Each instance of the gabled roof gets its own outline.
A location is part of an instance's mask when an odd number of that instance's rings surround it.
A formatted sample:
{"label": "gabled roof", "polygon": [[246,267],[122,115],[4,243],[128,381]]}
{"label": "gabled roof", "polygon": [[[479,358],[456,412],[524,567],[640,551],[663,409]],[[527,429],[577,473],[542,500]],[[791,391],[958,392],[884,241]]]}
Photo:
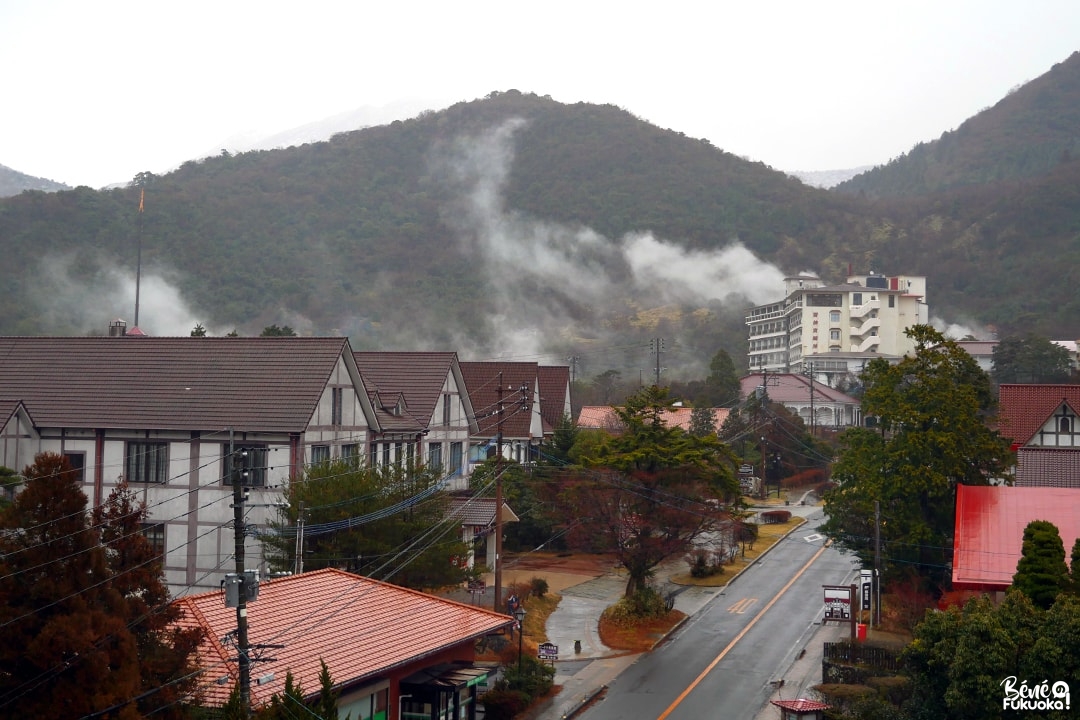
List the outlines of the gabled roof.
{"label": "gabled roof", "polygon": [[1021,445],[1027,444],[1046,421],[1063,403],[1068,404],[1074,412],[1080,414],[1080,385],[1038,384],[1001,384],[999,390],[999,429],[1002,435]]}
{"label": "gabled roof", "polygon": [[952,581],[955,588],[982,591],[1003,590],[1011,585],[1021,554],[1024,528],[1033,520],[1051,521],[1058,529],[1067,553],[1080,534],[1080,489],[1071,488],[957,485]]}
{"label": "gabled roof", "polygon": [[567,408],[570,380],[570,368],[566,366],[541,366],[537,367],[540,393],[540,410],[544,425],[545,433],[553,431],[562,420],[564,413],[569,412]]}
{"label": "gabled roof", "polygon": [[[495,508],[496,500],[492,498],[454,497],[450,499],[447,515],[463,525],[480,526],[493,526],[495,521]],[[504,500],[502,510],[503,522],[517,522],[521,520]]]}
{"label": "gabled roof", "polygon": [[20,400],[5,398],[0,398],[0,430],[2,430],[15,414],[21,410],[32,422],[33,418],[29,414]]}
{"label": "gabled roof", "polygon": [[[270,651],[252,670],[251,700],[255,707],[266,704],[274,693],[282,693],[287,671],[309,694],[319,690],[320,659],[326,663],[336,685],[348,685],[383,675],[388,671],[514,624],[514,619],[505,615],[333,569],[324,569],[262,583],[257,600],[247,603],[249,645],[285,645]],[[206,637],[199,651],[203,674],[204,703],[215,706],[223,704],[238,678],[235,647],[222,645],[222,639],[236,628],[236,608],[226,608],[222,591],[185,597],[175,601],[185,611],[180,626],[201,626]],[[271,681],[257,685],[254,679],[274,673]]]}
{"label": "gabled roof", "polygon": [[[532,414],[531,406],[539,375],[538,364],[534,362],[515,362],[494,361],[490,362],[460,362],[461,369],[477,420],[480,435],[493,437],[498,431],[499,418],[498,411],[501,401],[503,408],[503,424],[502,431],[504,438],[530,438]],[[526,388],[527,398],[530,404],[530,411],[520,411],[521,386]],[[500,392],[500,371],[502,383]]]}
{"label": "gabled roof", "polygon": [[452,352],[376,352],[367,351],[353,353],[364,383],[374,403],[376,393],[384,401],[392,402],[400,394],[404,399],[408,411],[396,417],[376,407],[382,427],[388,432],[399,431],[419,432],[429,427],[447,377],[454,374],[468,415],[472,417],[470,402],[464,391],[464,384],[456,354]]}
{"label": "gabled roof", "polygon": [[[811,379],[805,375],[785,373],[768,373],[766,390],[770,400],[781,403],[809,403],[811,399]],[[813,381],[812,388],[814,402],[825,404],[859,405],[859,400],[819,381]],[[740,378],[740,393],[742,398],[749,397],[760,386],[764,384],[767,375],[754,373]]]}
{"label": "gabled roof", "polygon": [[831,709],[830,705],[818,701],[806,699],[793,699],[791,700],[770,700],[771,704],[782,709],[798,713],[804,713],[819,712]]}
{"label": "gabled roof", "polygon": [[[306,428],[339,359],[344,359],[359,387],[360,379],[346,339],[282,337],[234,338],[163,338],[145,337],[0,337],[0,394],[21,399],[39,426],[179,430],[234,429],[238,431],[301,432]],[[365,408],[370,423],[374,421],[369,404]]]}
{"label": "gabled roof", "polygon": [[[613,406],[583,406],[579,414],[577,424],[579,428],[603,429],[612,432],[622,432],[623,426]],[[661,413],[661,418],[667,427],[677,427],[689,432],[694,408],[678,407],[664,409]],[[728,408],[711,408],[715,428],[719,430],[730,413]]]}
{"label": "gabled roof", "polygon": [[[183,430],[232,429],[242,432],[303,432],[340,357],[345,360],[358,386],[361,382],[346,338],[41,338],[5,337],[0,338],[0,388],[5,396],[21,398],[38,425],[60,427],[123,427],[127,429]],[[367,405],[368,422],[375,421]]]}

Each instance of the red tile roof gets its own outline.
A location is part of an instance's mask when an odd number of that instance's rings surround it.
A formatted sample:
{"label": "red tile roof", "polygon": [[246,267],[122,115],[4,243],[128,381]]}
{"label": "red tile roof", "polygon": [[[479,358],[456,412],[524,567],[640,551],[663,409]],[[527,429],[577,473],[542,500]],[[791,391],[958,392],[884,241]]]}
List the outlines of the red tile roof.
{"label": "red tile roof", "polygon": [[830,705],[817,701],[805,699],[794,699],[790,700],[770,700],[773,705],[782,709],[797,712],[818,712],[831,709]]}
{"label": "red tile roof", "polygon": [[[582,428],[604,429],[613,432],[620,432],[623,426],[613,407],[609,406],[584,406],[579,413],[577,424]],[[683,407],[666,409],[660,414],[667,427],[678,427],[689,432],[692,417],[693,409]],[[726,408],[711,408],[715,426],[718,431],[731,411]]]}
{"label": "red tile roof", "polygon": [[958,485],[957,490],[952,582],[955,588],[982,591],[1004,590],[1011,585],[1021,553],[1024,528],[1033,520],[1047,520],[1059,529],[1067,554],[1080,534],[1080,490],[1048,487],[972,486]]}
{"label": "red tile roof", "polygon": [[[498,431],[499,416],[497,412],[501,400],[503,407],[503,438],[531,439],[531,425],[532,413],[518,410],[521,386],[525,386],[529,402],[533,399],[539,375],[538,364],[534,362],[496,362],[461,362],[460,366],[478,423],[480,436],[493,437]],[[500,371],[503,375],[500,393]]]}
{"label": "red tile roof", "polygon": [[1074,411],[1080,413],[1080,385],[1067,385],[1001,384],[999,391],[999,429],[1002,435],[1021,445],[1026,444],[1063,402],[1068,404]]}
{"label": "red tile roof", "polygon": [[348,364],[354,362],[345,338],[0,337],[0,395],[21,400],[39,425],[57,427],[120,428],[171,430],[201,430],[231,427],[238,431],[301,432],[306,428],[339,357],[346,356]]}
{"label": "red tile roof", "polygon": [[[333,569],[325,569],[262,583],[258,599],[247,604],[249,645],[285,645],[265,653],[275,659],[256,662],[252,669],[252,702],[255,707],[267,703],[273,694],[282,692],[287,671],[309,693],[319,688],[320,659],[325,662],[336,684],[349,684],[384,675],[387,671],[512,625],[516,621],[508,616]],[[222,645],[222,639],[236,628],[236,609],[225,607],[222,591],[185,597],[175,602],[184,609],[183,626],[199,625],[207,632],[199,657],[204,671],[204,704],[215,706],[223,704],[237,679],[236,647]],[[273,673],[274,679],[259,685],[253,680]]]}

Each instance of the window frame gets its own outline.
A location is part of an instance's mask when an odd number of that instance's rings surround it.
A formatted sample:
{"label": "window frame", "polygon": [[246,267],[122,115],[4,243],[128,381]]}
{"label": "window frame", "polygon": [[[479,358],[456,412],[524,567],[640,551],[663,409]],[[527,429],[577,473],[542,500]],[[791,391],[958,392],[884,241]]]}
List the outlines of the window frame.
{"label": "window frame", "polygon": [[242,485],[246,487],[266,487],[268,483],[269,457],[269,450],[268,446],[260,444],[253,445],[248,443],[238,444],[231,445],[225,443],[222,447],[222,483],[226,486],[232,486],[232,457],[230,453],[230,447],[237,451],[243,449],[249,451],[252,455],[248,468],[251,481]]}
{"label": "window frame", "polygon": [[169,442],[153,440],[131,440],[125,442],[124,465],[124,476],[128,483],[135,483],[149,485],[153,484],[162,485],[167,484],[169,469]]}

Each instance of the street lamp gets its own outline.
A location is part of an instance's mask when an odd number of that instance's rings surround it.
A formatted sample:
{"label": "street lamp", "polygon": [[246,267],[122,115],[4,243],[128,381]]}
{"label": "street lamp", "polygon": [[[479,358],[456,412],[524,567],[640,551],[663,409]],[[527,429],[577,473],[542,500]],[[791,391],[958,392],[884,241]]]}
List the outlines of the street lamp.
{"label": "street lamp", "polygon": [[518,623],[519,643],[518,671],[519,677],[519,683],[522,670],[523,634],[524,627],[523,625],[526,612],[525,608],[520,603],[513,613]]}

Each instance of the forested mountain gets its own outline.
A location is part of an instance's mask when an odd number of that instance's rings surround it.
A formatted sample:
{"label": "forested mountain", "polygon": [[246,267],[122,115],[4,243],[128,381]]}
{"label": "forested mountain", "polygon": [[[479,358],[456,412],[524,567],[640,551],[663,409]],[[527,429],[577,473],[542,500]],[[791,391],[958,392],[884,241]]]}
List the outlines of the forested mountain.
{"label": "forested mountain", "polygon": [[[1070,339],[1076,332],[1080,162],[1061,162],[1043,176],[887,202],[822,190],[672,130],[659,129],[614,106],[557,103],[549,98],[509,91],[389,125],[340,134],[327,141],[283,150],[255,151],[187,163],[166,176],[141,175],[130,188],[26,194],[0,201],[1,267],[0,334],[101,333],[114,316],[132,320],[136,258],[143,257],[141,328],[152,334],[184,334],[199,321],[213,333],[255,334],[267,324],[287,324],[305,334],[347,333],[358,349],[455,349],[467,360],[512,355],[559,363],[576,356],[582,378],[615,368],[626,374],[652,374],[654,359],[676,377],[702,370],[718,348],[745,357],[744,309],[781,298],[783,275],[807,270],[839,282],[848,270],[927,275],[931,315],[958,323],[990,323]],[[665,338],[664,358],[650,355],[650,340]]]}
{"label": "forested mountain", "polygon": [[69,186],[43,178],[34,177],[10,168],[0,164],[0,198],[16,195],[26,190],[55,191],[69,189]]}
{"label": "forested mountain", "polygon": [[992,107],[984,110],[934,141],[919,144],[909,152],[885,165],[874,168],[838,185],[837,191],[875,197],[915,196],[968,186],[1041,177],[1059,165],[1080,157],[1080,52],[1076,52],[1042,76],[1016,89]]}

